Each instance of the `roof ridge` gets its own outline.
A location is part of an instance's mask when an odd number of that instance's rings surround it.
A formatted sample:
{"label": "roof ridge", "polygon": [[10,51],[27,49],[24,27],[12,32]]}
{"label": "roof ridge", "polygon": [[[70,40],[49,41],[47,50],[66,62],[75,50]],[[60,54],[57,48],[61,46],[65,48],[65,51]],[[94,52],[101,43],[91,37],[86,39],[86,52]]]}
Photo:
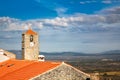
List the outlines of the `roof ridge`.
{"label": "roof ridge", "polygon": [[25,32],[23,33],[27,34],[31,34],[36,35],[38,33],[32,30],[33,29],[29,29]]}
{"label": "roof ridge", "polygon": [[[37,76],[34,77],[29,79],[30,80],[32,80],[37,77],[45,74],[57,68],[63,64],[59,62],[60,64],[55,67],[48,70],[42,73],[37,75]],[[52,62],[53,64],[57,64],[57,62]]]}
{"label": "roof ridge", "polygon": [[76,71],[84,74],[85,75],[90,77],[90,75],[74,67],[69,64],[68,64],[64,62],[62,62],[62,65],[64,65],[68,66],[72,68]]}

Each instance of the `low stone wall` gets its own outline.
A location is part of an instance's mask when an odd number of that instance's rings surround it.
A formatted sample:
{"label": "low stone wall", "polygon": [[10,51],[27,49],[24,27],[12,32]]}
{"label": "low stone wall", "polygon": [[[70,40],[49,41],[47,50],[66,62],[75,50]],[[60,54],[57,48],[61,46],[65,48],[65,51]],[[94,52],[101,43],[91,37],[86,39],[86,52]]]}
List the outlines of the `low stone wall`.
{"label": "low stone wall", "polygon": [[69,65],[65,63],[62,63],[62,64],[54,69],[39,75],[38,76],[31,79],[32,80],[85,80],[90,77],[89,76],[89,75],[86,74],[80,71]]}

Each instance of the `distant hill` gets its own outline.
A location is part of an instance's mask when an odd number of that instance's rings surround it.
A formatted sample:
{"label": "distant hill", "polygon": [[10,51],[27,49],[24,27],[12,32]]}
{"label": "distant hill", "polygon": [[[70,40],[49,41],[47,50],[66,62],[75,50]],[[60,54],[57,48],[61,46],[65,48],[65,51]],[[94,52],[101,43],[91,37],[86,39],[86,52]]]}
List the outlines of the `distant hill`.
{"label": "distant hill", "polygon": [[[107,56],[112,55],[120,55],[120,50],[109,50],[111,51],[106,51],[101,53],[91,54],[89,53],[85,54],[87,53],[77,52],[52,52],[54,53],[50,52],[40,52],[40,54],[47,56],[104,56],[109,55]],[[21,50],[7,50],[9,51],[16,54],[18,59],[22,59],[20,58],[22,57]]]}
{"label": "distant hill", "polygon": [[39,53],[44,55],[51,56],[83,56],[87,55],[87,54],[79,52],[57,52],[49,53],[45,52],[41,52]]}
{"label": "distant hill", "polygon": [[[89,55],[84,53],[78,52],[52,52],[54,53],[50,52],[40,52],[41,55],[50,56],[86,56]],[[8,51],[13,53],[17,55],[17,59],[21,59],[22,57],[21,50],[8,50]]]}
{"label": "distant hill", "polygon": [[101,53],[101,55],[120,55],[120,50],[109,50],[111,51],[106,51]]}

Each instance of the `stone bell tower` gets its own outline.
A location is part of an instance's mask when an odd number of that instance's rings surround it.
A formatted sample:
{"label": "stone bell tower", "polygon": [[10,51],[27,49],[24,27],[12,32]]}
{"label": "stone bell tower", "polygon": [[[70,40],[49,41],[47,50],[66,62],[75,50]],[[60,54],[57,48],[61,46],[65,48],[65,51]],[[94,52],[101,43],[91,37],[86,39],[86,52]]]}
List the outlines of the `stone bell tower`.
{"label": "stone bell tower", "polygon": [[22,58],[25,60],[38,60],[39,50],[39,44],[38,37],[38,33],[34,32],[30,27],[27,31],[22,34]]}

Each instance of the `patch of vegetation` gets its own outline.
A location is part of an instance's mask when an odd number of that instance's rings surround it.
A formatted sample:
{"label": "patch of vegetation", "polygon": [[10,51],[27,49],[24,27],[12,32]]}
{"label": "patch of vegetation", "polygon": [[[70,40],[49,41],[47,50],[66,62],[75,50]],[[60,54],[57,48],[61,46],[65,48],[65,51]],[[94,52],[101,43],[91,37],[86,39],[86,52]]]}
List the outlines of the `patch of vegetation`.
{"label": "patch of vegetation", "polygon": [[72,62],[68,61],[67,63],[77,68],[78,69],[79,69],[87,73],[88,73],[101,72],[99,73],[104,72],[116,72],[120,71],[120,62],[118,61],[105,61],[93,60],[83,61],[85,60],[81,61],[79,61],[75,62],[77,61]]}

